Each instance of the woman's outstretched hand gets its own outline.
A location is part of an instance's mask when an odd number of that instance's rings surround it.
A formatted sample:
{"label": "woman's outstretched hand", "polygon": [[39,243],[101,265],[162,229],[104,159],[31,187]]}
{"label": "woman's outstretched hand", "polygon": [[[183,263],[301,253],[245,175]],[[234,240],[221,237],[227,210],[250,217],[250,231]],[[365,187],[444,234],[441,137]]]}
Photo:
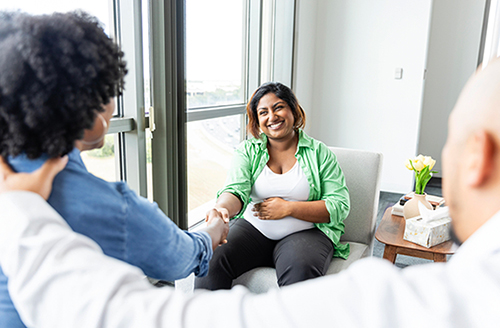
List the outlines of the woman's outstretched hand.
{"label": "woman's outstretched hand", "polygon": [[207,227],[202,230],[206,231],[212,239],[212,246],[214,250],[219,246],[227,242],[226,238],[229,231],[229,218],[228,211],[223,208],[213,208],[206,213],[205,221],[207,222]]}
{"label": "woman's outstretched hand", "polygon": [[272,197],[274,198],[269,198],[260,203],[256,204],[255,205],[252,210],[255,216],[262,220],[278,220],[288,216],[290,217],[289,202],[281,198],[277,197]]}
{"label": "woman's outstretched hand", "polygon": [[206,213],[205,221],[208,223],[209,223],[215,218],[219,218],[223,220],[224,222],[228,223],[229,221],[229,214],[227,209],[223,208],[216,208],[214,207]]}
{"label": "woman's outstretched hand", "polygon": [[14,191],[19,190],[35,192],[46,200],[47,200],[51,192],[53,179],[66,165],[68,161],[68,157],[66,156],[59,158],[48,159],[39,169],[31,173],[15,173],[0,155],[0,193],[8,191]]}

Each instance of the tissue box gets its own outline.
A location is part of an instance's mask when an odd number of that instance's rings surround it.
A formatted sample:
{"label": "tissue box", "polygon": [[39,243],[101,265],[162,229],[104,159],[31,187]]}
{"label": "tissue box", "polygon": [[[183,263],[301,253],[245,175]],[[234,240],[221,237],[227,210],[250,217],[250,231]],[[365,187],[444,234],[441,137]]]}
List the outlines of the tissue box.
{"label": "tissue box", "polygon": [[428,222],[424,222],[422,218],[419,216],[406,220],[404,236],[404,240],[409,241],[428,248],[449,240],[450,236],[451,218],[446,217]]}

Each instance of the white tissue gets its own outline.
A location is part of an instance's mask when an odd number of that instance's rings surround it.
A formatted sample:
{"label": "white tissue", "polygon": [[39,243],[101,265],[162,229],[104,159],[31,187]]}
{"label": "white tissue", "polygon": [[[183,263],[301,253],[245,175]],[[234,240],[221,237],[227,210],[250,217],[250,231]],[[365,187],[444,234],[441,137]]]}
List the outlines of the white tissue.
{"label": "white tissue", "polygon": [[440,207],[435,210],[431,210],[427,208],[421,203],[419,201],[418,205],[419,211],[423,222],[426,223],[449,217],[449,210],[447,206]]}

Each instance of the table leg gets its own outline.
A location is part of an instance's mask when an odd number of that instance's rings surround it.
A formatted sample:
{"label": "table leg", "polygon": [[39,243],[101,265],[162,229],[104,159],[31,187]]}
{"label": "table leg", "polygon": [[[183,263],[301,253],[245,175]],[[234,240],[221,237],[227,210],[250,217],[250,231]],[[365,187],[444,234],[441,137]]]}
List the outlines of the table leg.
{"label": "table leg", "polygon": [[434,262],[447,262],[447,258],[445,254],[434,254]]}
{"label": "table leg", "polygon": [[384,254],[383,253],[383,258],[388,260],[392,263],[394,264],[396,259],[397,254],[396,251],[396,247],[389,245],[385,245]]}

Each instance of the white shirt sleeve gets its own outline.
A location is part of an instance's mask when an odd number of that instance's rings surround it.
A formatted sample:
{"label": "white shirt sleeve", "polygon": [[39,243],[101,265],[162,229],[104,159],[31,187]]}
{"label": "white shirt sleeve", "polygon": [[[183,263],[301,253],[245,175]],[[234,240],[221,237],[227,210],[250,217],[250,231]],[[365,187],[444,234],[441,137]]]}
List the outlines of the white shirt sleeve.
{"label": "white shirt sleeve", "polygon": [[319,327],[323,326],[358,327],[414,327],[431,326],[448,327],[475,326],[488,327],[500,323],[500,282],[500,255],[497,245],[480,257],[471,248],[471,257],[456,255],[455,263],[422,265],[400,270],[385,260],[373,259],[357,261],[348,269],[338,274],[311,280],[258,295],[252,294],[240,286],[228,291],[208,292],[196,292],[192,295],[175,292],[171,287],[155,288],[148,283],[139,269],[104,255],[98,246],[88,238],[73,232],[56,212],[38,195],[27,192],[11,192],[0,195],[0,265],[9,279],[9,292],[25,324],[30,327],[214,327]]}
{"label": "white shirt sleeve", "polygon": [[[29,327],[152,327],[214,327],[214,322],[222,322],[219,327],[238,327],[241,322],[238,318],[240,302],[249,291],[240,287],[228,296],[225,292],[218,293],[198,292],[192,295],[175,292],[173,288],[155,288],[148,283],[140,269],[104,255],[98,245],[90,239],[72,231],[63,219],[37,194],[26,192],[8,192],[0,195],[0,207],[2,211],[0,218],[0,264],[9,281],[8,286],[11,297],[24,323]],[[200,318],[199,314],[206,311],[211,313],[209,317]],[[235,314],[227,318],[228,310]],[[193,299],[200,300],[195,304],[191,303]],[[223,304],[231,299],[230,306]],[[210,295],[207,301],[203,295]]]}

